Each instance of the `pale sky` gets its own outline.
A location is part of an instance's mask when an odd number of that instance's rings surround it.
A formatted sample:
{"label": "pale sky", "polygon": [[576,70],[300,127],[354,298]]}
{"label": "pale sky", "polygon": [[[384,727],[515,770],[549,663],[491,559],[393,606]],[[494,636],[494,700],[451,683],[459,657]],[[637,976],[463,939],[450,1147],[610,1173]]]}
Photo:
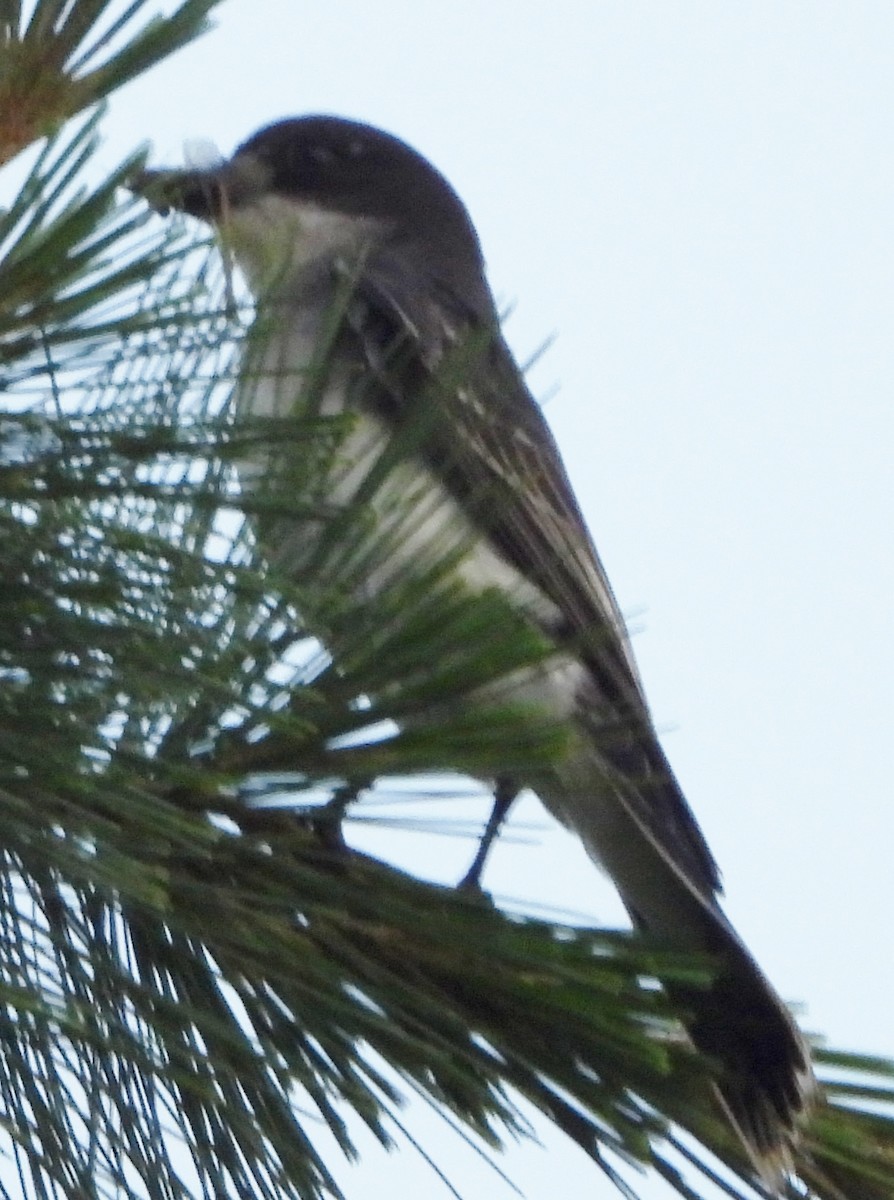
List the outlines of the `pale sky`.
{"label": "pale sky", "polygon": [[[666,750],[724,872],[728,913],[783,996],[806,1005],[806,1024],[837,1046],[894,1055],[894,969],[887,928],[894,905],[891,727],[894,656],[891,465],[894,446],[894,7],[888,2],[625,0],[455,0],[449,5],[351,0],[229,0],[218,9],[216,31],[116,97],[106,124],[109,163],[151,138],[155,163],[180,163],[185,139],[212,138],[224,153],[271,119],[327,111],[379,124],[414,144],[452,180],[478,224],[496,294],[516,307],[507,332],[521,359],[555,333],[556,341],[533,375],[616,592],[636,631],[634,646]],[[539,826],[524,844],[501,846],[485,882],[494,892],[573,910],[600,924],[624,921],[620,903],[577,846],[531,802],[519,816]],[[501,1163],[530,1200],[613,1193],[580,1151],[549,1134],[547,1151],[522,1146]],[[361,1168],[337,1170],[349,1194],[366,1198],[449,1195],[411,1151],[390,1158],[371,1150]],[[464,1196],[508,1200],[512,1193],[426,1117],[414,1126]],[[461,875],[473,845],[392,835],[367,843],[426,874]],[[670,1194],[654,1180],[640,1187],[644,1200]]]}

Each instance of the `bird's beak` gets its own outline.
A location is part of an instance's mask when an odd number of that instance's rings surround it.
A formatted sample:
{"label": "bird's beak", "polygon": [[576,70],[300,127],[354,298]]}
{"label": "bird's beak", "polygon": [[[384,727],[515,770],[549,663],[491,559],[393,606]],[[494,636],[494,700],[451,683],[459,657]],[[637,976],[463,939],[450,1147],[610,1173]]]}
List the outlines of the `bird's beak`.
{"label": "bird's beak", "polygon": [[213,224],[219,224],[232,208],[248,202],[264,192],[267,182],[267,172],[257,160],[247,155],[238,155],[231,159],[209,168],[201,169],[190,168],[142,170],[130,180],[129,185],[132,191],[144,197],[155,210],[164,216],[171,211],[179,211]]}
{"label": "bird's beak", "polygon": [[211,170],[171,169],[142,170],[128,182],[132,191],[143,196],[158,213],[165,216],[172,211],[180,211],[207,221],[217,220],[225,205],[226,186],[220,167]]}

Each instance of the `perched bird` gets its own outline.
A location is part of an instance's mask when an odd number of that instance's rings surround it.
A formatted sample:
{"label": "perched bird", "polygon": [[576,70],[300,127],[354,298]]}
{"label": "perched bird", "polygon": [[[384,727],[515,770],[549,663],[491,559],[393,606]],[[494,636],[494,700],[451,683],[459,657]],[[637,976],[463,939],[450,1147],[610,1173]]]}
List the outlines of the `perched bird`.
{"label": "perched bird", "polygon": [[[473,547],[456,569],[470,588],[503,588],[562,649],[556,665],[525,683],[545,710],[569,722],[575,731],[567,754],[548,778],[497,781],[498,808],[505,808],[519,786],[531,784],[551,813],[580,837],[591,857],[611,876],[635,925],[684,950],[712,955],[718,971],[709,988],[676,989],[686,1009],[690,1037],[720,1064],[719,1097],[760,1172],[768,1179],[784,1164],[812,1085],[808,1051],[787,1010],[722,912],[718,868],[658,742],[619,611],[548,427],[503,339],[476,232],[460,199],[437,170],[401,140],[368,126],[328,116],[310,116],[273,123],[247,140],[228,161],[200,169],[146,172],[138,185],[159,206],[173,207],[218,226],[258,300],[265,333],[252,351],[255,361],[238,403],[254,415],[286,416],[296,394],[295,380],[312,370],[328,335],[333,357],[320,407],[327,413],[358,412],[345,454],[358,470],[344,469],[332,485],[344,497],[377,450],[428,405],[438,409],[407,457],[403,480],[425,485],[458,528],[469,531]],[[463,346],[472,346],[450,385],[432,386],[440,369]],[[282,526],[269,549],[283,562],[302,533]],[[422,548],[430,526],[422,520],[400,551],[408,560]],[[344,317],[333,340],[332,312],[341,304]]]}

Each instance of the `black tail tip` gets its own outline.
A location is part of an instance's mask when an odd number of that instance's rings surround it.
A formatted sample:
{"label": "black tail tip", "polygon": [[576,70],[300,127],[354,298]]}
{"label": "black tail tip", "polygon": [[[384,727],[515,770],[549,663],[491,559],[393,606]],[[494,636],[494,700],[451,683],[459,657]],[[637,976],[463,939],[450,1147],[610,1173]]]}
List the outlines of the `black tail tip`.
{"label": "black tail tip", "polygon": [[717,1089],[724,1109],[762,1180],[774,1191],[785,1174],[791,1170],[798,1141],[816,1089],[809,1047],[786,1007],[763,977],[751,975],[747,981],[731,976],[720,976],[693,1006],[694,1018],[687,1026],[695,1045],[718,1064]]}

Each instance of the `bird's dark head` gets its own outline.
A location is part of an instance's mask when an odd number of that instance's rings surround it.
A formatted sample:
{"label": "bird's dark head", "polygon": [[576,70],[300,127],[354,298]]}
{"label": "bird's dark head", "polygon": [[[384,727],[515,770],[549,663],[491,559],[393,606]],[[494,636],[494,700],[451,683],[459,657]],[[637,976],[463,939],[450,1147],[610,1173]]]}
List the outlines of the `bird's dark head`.
{"label": "bird's dark head", "polygon": [[159,210],[173,208],[214,223],[233,233],[233,249],[252,276],[252,264],[244,259],[256,259],[261,241],[268,260],[303,236],[318,248],[335,249],[340,238],[362,238],[437,250],[438,257],[453,257],[469,269],[482,269],[479,241],[465,207],[446,179],[421,155],[397,138],[365,124],[329,116],[308,116],[279,121],[260,130],[240,145],[230,160],[205,170],[147,171],[136,185]]}
{"label": "bird's dark head", "polygon": [[390,223],[405,229],[429,226],[454,230],[478,241],[463,204],[448,182],[425,158],[401,140],[372,126],[328,116],[311,116],[280,121],[257,132],[237,149],[233,160],[259,164],[271,190],[280,196],[307,202],[329,210]]}

